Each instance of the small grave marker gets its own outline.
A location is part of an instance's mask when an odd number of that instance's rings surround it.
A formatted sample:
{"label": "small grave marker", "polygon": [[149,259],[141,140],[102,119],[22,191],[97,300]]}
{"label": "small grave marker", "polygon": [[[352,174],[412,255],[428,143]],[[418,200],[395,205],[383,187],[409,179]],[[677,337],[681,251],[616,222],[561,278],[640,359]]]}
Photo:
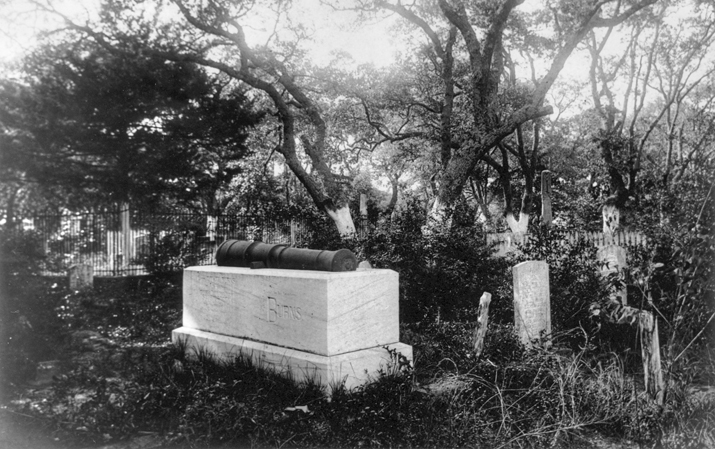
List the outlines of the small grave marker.
{"label": "small grave marker", "polygon": [[70,267],[68,271],[69,288],[72,290],[78,290],[86,288],[91,288],[93,285],[93,266],[88,264],[77,264]]}
{"label": "small grave marker", "polygon": [[474,331],[473,342],[473,347],[476,358],[480,356],[484,348],[484,341],[488,325],[488,314],[492,295],[485,291],[479,301],[477,324]]}

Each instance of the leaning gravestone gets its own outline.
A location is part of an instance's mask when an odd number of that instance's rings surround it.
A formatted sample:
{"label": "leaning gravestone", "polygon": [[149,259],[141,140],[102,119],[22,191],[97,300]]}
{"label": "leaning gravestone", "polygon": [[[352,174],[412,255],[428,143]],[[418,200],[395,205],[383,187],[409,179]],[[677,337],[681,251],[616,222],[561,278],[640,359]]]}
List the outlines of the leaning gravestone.
{"label": "leaning gravestone", "polygon": [[513,267],[514,303],[514,316],[515,328],[517,335],[524,344],[530,344],[533,340],[541,338],[542,334],[547,336],[551,334],[550,293],[549,280],[549,268],[547,263],[543,261],[525,261]]}
{"label": "leaning gravestone", "polygon": [[226,360],[241,355],[250,357],[259,365],[292,375],[295,380],[314,379],[324,385],[334,385],[344,381],[348,389],[367,382],[390,364],[398,352],[408,360],[412,360],[412,347],[399,342],[398,273],[391,270],[373,269],[354,271],[318,271],[325,264],[355,270],[357,263],[352,253],[304,250],[254,242],[229,241],[219,247],[216,257],[219,266],[190,267],[184,270],[183,291],[183,326],[172,331],[172,341],[184,343],[188,351],[208,351]]}
{"label": "leaning gravestone", "polygon": [[93,266],[88,264],[77,264],[69,267],[68,274],[69,288],[72,290],[78,290],[86,288],[91,288],[93,285]]}
{"label": "leaning gravestone", "polygon": [[[616,273],[627,267],[627,254],[625,249],[617,245],[610,244],[600,247],[597,253],[597,257],[601,264],[601,276],[606,277],[612,273]],[[627,304],[627,290],[625,285],[620,291],[616,292],[616,296],[620,296],[622,304]]]}

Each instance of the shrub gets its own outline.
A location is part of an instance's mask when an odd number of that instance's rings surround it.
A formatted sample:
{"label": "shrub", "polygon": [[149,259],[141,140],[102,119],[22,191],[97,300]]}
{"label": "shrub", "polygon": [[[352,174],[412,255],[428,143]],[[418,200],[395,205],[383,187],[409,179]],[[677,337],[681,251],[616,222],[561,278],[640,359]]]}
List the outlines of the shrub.
{"label": "shrub", "polygon": [[[209,254],[202,253],[200,246],[196,240],[197,233],[194,224],[183,224],[178,227],[159,233],[153,233],[151,238],[154,242],[151,249],[138,258],[137,262],[142,264],[150,275],[165,277],[182,270],[188,266],[197,265],[200,260]],[[213,247],[205,250],[212,251]]]}
{"label": "shrub", "polygon": [[29,282],[28,279],[39,274],[46,257],[41,245],[41,239],[39,235],[32,231],[1,229],[0,234],[0,282],[3,282],[3,291],[9,294]]}
{"label": "shrub", "polygon": [[[359,260],[368,260],[376,268],[387,268],[397,271],[400,276],[400,317],[403,322],[442,319],[451,321],[475,318],[479,298],[484,291],[493,291],[500,282],[504,264],[502,260],[492,258],[490,248],[486,245],[482,230],[471,226],[456,226],[450,227],[432,226],[429,232],[422,232],[426,222],[423,209],[419,204],[413,202],[406,211],[394,220],[381,222],[367,237],[345,242],[358,256]],[[493,298],[497,302],[503,299]]]}

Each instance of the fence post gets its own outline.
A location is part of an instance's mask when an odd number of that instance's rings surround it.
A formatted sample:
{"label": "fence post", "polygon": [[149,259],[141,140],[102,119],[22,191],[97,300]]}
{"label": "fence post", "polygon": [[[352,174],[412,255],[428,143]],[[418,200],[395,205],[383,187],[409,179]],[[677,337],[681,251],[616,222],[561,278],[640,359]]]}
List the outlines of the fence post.
{"label": "fence post", "polygon": [[121,232],[122,252],[122,268],[128,267],[130,263],[130,259],[133,255],[132,250],[133,242],[131,232],[131,228],[130,211],[128,203],[122,203],[120,211]]}
{"label": "fence post", "polygon": [[290,238],[291,246],[295,247],[296,242],[295,229],[295,222],[293,218],[291,218],[290,223]]}
{"label": "fence post", "polygon": [[543,170],[541,173],[541,186],[542,208],[542,224],[547,227],[551,226],[553,217],[552,216],[552,210],[551,195],[552,191],[551,186],[551,172],[548,170]]}

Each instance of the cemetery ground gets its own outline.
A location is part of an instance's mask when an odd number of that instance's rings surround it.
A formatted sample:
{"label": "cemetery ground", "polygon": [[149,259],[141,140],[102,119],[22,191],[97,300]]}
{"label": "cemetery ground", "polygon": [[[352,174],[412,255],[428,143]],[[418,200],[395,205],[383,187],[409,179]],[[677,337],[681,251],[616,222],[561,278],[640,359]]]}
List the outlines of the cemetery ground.
{"label": "cemetery ground", "polygon": [[[284,377],[270,374],[242,359],[228,365],[214,363],[206,353],[191,361],[169,343],[169,334],[180,322],[181,299],[178,284],[164,281],[145,281],[136,290],[72,292],[52,279],[34,280],[8,309],[12,315],[11,348],[3,357],[2,419],[19,429],[14,441],[38,448],[89,447],[317,447],[385,446],[390,447],[539,447],[553,444],[558,447],[651,447],[658,440],[668,447],[706,447],[712,443],[713,397],[694,395],[693,385],[676,387],[663,407],[656,406],[644,396],[638,378],[624,374],[624,365],[616,357],[591,360],[566,350],[524,350],[512,336],[510,326],[491,325],[482,361],[470,360],[471,324],[451,322],[403,325],[403,339],[413,344],[417,355],[415,369],[398,366],[370,385],[352,392],[336,389],[329,401],[315,384],[294,385]],[[55,360],[47,373],[37,372],[37,360]]]}
{"label": "cemetery ground", "polygon": [[[414,347],[414,366],[398,358],[371,383],[351,391],[333,385],[330,394],[313,382],[294,383],[288,377],[270,372],[244,358],[221,364],[202,351],[188,358],[183,349],[170,344],[171,330],[181,326],[181,287],[179,277],[144,277],[130,283],[99,286],[79,291],[69,290],[65,278],[48,278],[20,272],[8,279],[1,310],[3,341],[0,400],[0,442],[7,447],[51,449],[69,448],[322,447],[569,447],[623,448],[628,447],[713,447],[715,443],[715,375],[715,352],[710,344],[692,345],[679,364],[665,365],[667,390],[663,405],[658,405],[644,392],[640,348],[631,345],[637,334],[631,326],[602,324],[597,331],[568,325],[572,313],[558,298],[566,297],[580,310],[590,311],[575,299],[595,292],[592,264],[568,248],[541,255],[550,265],[554,334],[551,347],[524,347],[513,331],[513,311],[506,301],[514,261],[498,262],[453,246],[460,240],[434,241],[430,251],[460,260],[434,258],[421,269],[417,259],[402,268],[400,282],[407,300],[419,304],[423,319],[410,318],[411,303],[403,301],[400,340]],[[472,281],[488,286],[494,297],[483,353],[475,358],[472,339],[479,294],[463,295],[456,278],[467,279],[464,270],[483,276]],[[428,315],[431,296],[448,297],[443,289],[466,299],[449,314]],[[414,255],[391,239],[383,256]],[[396,259],[389,263],[375,251],[370,258],[379,264],[400,267]],[[388,242],[377,237],[373,249]],[[440,262],[450,269],[439,271]]]}

